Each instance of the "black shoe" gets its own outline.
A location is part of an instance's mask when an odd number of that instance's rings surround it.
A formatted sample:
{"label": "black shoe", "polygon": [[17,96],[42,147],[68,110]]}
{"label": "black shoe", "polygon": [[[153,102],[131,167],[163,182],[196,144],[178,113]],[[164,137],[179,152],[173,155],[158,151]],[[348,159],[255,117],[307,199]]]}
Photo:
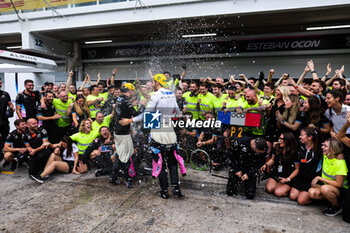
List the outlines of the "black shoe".
{"label": "black shoe", "polygon": [[180,199],[181,198],[185,196],[181,191],[179,187],[179,185],[175,185],[175,187],[174,185],[172,191],[173,195],[177,195]]}
{"label": "black shoe", "polygon": [[29,168],[29,164],[28,166],[27,162],[24,162],[20,165],[27,168],[28,170]]}
{"label": "black shoe", "polygon": [[10,167],[11,171],[15,171],[17,167],[17,162],[14,160],[11,164],[11,169]]}
{"label": "black shoe", "polygon": [[31,178],[37,182],[41,184],[45,183],[44,182],[42,178],[41,179],[40,175],[30,175],[30,179]]}
{"label": "black shoe", "polygon": [[229,196],[237,195],[237,189],[231,188],[230,188],[226,190],[226,194]]}
{"label": "black shoe", "polygon": [[98,169],[96,170],[95,171],[95,177],[99,177],[104,175],[107,173],[102,169]]}
{"label": "black shoe", "polygon": [[10,163],[11,162],[5,161],[4,160],[3,166],[2,164],[3,168],[7,167]]}
{"label": "black shoe", "polygon": [[125,182],[127,188],[130,189],[134,187],[131,181],[126,181],[128,182]]}
{"label": "black shoe", "polygon": [[167,190],[165,191],[158,191],[157,194],[158,196],[164,199],[169,199],[169,195]]}
{"label": "black shoe", "polygon": [[122,184],[122,181],[120,179],[116,178],[110,178],[109,181],[109,183],[114,185],[118,185]]}
{"label": "black shoe", "polygon": [[323,211],[323,214],[330,217],[336,216],[340,214],[341,214],[341,213],[343,209],[341,206],[333,206],[329,208],[327,208],[327,209]]}

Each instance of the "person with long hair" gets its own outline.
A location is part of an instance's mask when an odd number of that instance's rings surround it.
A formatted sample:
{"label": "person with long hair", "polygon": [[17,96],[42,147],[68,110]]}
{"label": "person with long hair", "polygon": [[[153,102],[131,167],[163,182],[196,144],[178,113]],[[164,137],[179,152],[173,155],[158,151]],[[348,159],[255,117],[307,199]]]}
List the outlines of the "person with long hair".
{"label": "person with long hair", "polygon": [[78,148],[68,136],[64,136],[61,141],[60,143],[60,147],[55,148],[54,152],[51,154],[47,162],[43,172],[40,175],[40,179],[36,180],[40,183],[43,183],[43,179],[56,170],[60,172],[65,173],[80,174],[77,170],[78,161],[79,159],[78,152]]}
{"label": "person with long hair", "polygon": [[75,129],[76,132],[72,132],[74,133],[78,132],[78,127],[79,127],[81,122],[85,119],[90,119],[88,120],[92,121],[90,117],[90,111],[86,102],[86,100],[84,96],[82,95],[77,95],[72,107],[72,117]]}
{"label": "person with long hair", "polygon": [[71,139],[76,142],[79,150],[79,156],[82,156],[83,154],[90,144],[98,135],[96,132],[92,131],[91,122],[89,119],[84,119],[81,123],[79,128],[79,132],[74,134],[70,136]]}
{"label": "person with long hair", "polygon": [[323,115],[322,107],[320,98],[318,96],[314,95],[309,97],[304,100],[303,107],[304,113],[305,111],[306,122],[305,122],[308,127],[321,128],[322,124],[327,122],[323,122],[327,119],[322,119]]}
{"label": "person with long hair", "polygon": [[300,163],[297,159],[297,142],[293,133],[286,131],[280,135],[278,142],[274,142],[274,151],[270,160],[264,165],[259,170],[264,171],[269,167],[273,166],[271,175],[267,182],[265,188],[268,193],[274,193],[275,196],[279,197],[283,197],[287,196],[291,188],[291,181],[299,174]]}
{"label": "person with long hair", "polygon": [[294,95],[289,95],[291,96],[285,97],[284,96],[285,110],[282,115],[279,111],[276,115],[278,119],[278,123],[277,124],[280,128],[282,132],[286,131],[290,131],[297,135],[299,131],[298,130],[302,125],[304,120],[301,115],[299,110],[300,108],[300,101],[298,96]]}
{"label": "person with long hair", "polygon": [[273,142],[277,141],[280,134],[279,128],[277,127],[277,123],[276,118],[277,114],[281,114],[281,116],[284,112],[285,105],[284,100],[284,98],[288,97],[290,93],[288,87],[284,86],[280,86],[276,88],[276,95],[273,103],[272,104],[268,113],[270,116],[269,123],[268,121],[266,132],[266,140],[268,141],[268,145],[271,150],[272,146],[272,142]]}
{"label": "person with long hair", "polygon": [[292,187],[289,195],[290,199],[296,201],[301,205],[305,205],[310,204],[312,200],[309,195],[308,191],[311,187],[311,183],[315,176],[322,157],[321,149],[319,143],[319,133],[318,129],[312,127],[302,128],[299,138],[300,138],[301,145],[299,150],[298,159],[300,162],[300,167],[298,175],[294,179],[292,183]]}
{"label": "person with long hair", "polygon": [[311,199],[318,200],[327,200],[331,205],[330,207],[323,211],[323,214],[327,216],[336,216],[342,212],[342,208],[339,204],[338,198],[344,195],[349,187],[347,177],[348,168],[342,154],[343,150],[343,146],[340,141],[334,138],[330,138],[324,142],[322,147],[323,153],[322,176],[317,176],[312,180],[311,187],[308,192]]}
{"label": "person with long hair", "polygon": [[[350,111],[350,107],[344,104],[343,103],[344,97],[341,91],[337,90],[332,90],[326,94],[326,101],[328,108],[325,113],[325,117],[329,120],[329,123],[324,125],[324,128],[329,132],[330,132],[331,137],[336,137],[335,135],[339,132],[346,122],[346,113]],[[346,134],[346,135],[350,135],[350,129],[347,129]]]}

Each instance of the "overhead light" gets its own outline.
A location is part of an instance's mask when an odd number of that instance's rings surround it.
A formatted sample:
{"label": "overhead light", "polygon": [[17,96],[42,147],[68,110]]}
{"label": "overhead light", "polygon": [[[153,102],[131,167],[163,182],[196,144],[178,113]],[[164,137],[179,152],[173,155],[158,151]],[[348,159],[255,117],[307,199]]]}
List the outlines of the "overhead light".
{"label": "overhead light", "polygon": [[21,46],[10,46],[5,48],[9,49],[20,49],[23,47]]}
{"label": "overhead light", "polygon": [[307,30],[323,30],[334,29],[349,28],[350,28],[350,25],[337,25],[335,26],[327,26],[313,27],[309,27],[305,29]]}
{"label": "overhead light", "polygon": [[186,35],[182,35],[183,38],[198,37],[204,37],[211,36],[215,36],[218,34],[216,33],[204,33],[202,34],[198,34]]}
{"label": "overhead light", "polygon": [[106,43],[110,43],[113,41],[111,40],[102,40],[98,41],[86,41],[85,44],[95,44]]}

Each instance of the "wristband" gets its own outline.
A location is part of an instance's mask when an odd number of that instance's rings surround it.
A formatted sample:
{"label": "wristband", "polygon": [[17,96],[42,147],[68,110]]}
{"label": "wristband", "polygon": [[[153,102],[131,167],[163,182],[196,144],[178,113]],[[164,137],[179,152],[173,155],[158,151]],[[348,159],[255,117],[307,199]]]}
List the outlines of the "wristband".
{"label": "wristband", "polygon": [[203,145],[205,145],[205,142],[203,140]]}
{"label": "wristband", "polygon": [[284,124],[285,122],[285,120],[281,120],[281,123]]}
{"label": "wristband", "polygon": [[311,73],[316,73],[315,69],[314,71],[311,71]]}
{"label": "wristband", "polygon": [[288,177],[287,180],[289,182],[292,180]]}
{"label": "wristband", "polygon": [[299,85],[295,85],[294,88],[297,89],[299,88]]}

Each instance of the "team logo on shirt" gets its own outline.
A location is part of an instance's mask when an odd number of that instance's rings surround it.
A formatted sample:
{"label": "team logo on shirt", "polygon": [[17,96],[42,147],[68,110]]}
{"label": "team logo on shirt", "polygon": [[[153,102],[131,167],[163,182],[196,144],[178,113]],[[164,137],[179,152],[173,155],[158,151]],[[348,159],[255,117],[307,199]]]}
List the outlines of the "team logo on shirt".
{"label": "team logo on shirt", "polygon": [[157,112],[146,112],[144,113],[143,126],[146,129],[160,129],[161,127],[161,114],[157,109]]}

